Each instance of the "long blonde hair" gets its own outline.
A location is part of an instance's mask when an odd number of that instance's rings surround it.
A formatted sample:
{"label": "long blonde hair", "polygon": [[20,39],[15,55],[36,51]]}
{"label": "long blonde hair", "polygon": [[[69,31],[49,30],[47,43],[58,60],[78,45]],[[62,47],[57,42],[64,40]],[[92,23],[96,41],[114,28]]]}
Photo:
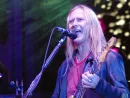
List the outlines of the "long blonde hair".
{"label": "long blonde hair", "polygon": [[[69,20],[69,16],[72,12],[78,8],[81,8],[83,11],[86,18],[86,21],[90,23],[90,25],[91,26],[85,27],[89,29],[89,39],[91,43],[90,42],[91,51],[96,59],[97,56],[99,52],[100,54],[102,47],[104,47],[106,44],[106,40],[103,33],[100,23],[96,15],[93,10],[88,7],[89,6],[81,5],[82,4],[78,5],[71,9],[68,15],[67,20],[67,30],[68,28]],[[73,52],[74,54],[75,47],[72,40],[69,38],[67,38],[66,49],[66,58],[69,58],[72,62],[73,60]]]}

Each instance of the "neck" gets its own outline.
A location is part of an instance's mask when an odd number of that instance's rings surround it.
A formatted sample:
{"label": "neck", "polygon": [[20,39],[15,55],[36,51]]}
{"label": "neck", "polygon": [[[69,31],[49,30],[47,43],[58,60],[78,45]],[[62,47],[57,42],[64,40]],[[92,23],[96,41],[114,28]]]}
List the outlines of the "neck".
{"label": "neck", "polygon": [[91,51],[89,43],[85,44],[82,44],[77,47],[78,50],[77,57],[78,60],[83,60],[90,52]]}

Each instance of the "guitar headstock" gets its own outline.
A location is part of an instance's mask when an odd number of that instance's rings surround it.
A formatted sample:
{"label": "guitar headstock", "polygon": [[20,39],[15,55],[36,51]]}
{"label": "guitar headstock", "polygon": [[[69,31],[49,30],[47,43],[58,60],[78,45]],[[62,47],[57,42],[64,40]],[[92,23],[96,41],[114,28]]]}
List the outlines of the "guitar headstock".
{"label": "guitar headstock", "polygon": [[104,47],[98,60],[99,63],[103,62],[109,50],[114,46],[116,42],[116,38],[114,37],[112,37],[108,42],[106,46]]}

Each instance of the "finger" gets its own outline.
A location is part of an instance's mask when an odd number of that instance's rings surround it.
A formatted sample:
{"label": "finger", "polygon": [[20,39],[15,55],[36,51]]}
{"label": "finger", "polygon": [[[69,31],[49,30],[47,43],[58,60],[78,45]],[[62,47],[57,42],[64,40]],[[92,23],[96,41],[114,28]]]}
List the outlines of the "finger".
{"label": "finger", "polygon": [[91,78],[91,77],[94,75],[88,72],[90,71],[88,71],[84,73],[87,77]]}
{"label": "finger", "polygon": [[86,78],[88,77],[84,74],[82,74],[82,78]]}
{"label": "finger", "polygon": [[84,88],[93,88],[91,86],[83,85]]}
{"label": "finger", "polygon": [[83,78],[86,82],[88,79],[88,77],[86,75],[82,74],[82,80]]}
{"label": "finger", "polygon": [[90,86],[92,85],[91,81],[90,83],[88,79],[87,80],[83,79],[82,80],[82,84]]}
{"label": "finger", "polygon": [[74,98],[74,95],[72,95],[68,98]]}
{"label": "finger", "polygon": [[83,74],[82,75],[82,79],[83,79],[91,83],[92,81],[92,76],[90,76],[90,77]]}
{"label": "finger", "polygon": [[82,82],[82,86],[85,88],[91,88],[91,85],[83,80]]}
{"label": "finger", "polygon": [[90,74],[88,70],[87,72],[83,73],[87,76]]}

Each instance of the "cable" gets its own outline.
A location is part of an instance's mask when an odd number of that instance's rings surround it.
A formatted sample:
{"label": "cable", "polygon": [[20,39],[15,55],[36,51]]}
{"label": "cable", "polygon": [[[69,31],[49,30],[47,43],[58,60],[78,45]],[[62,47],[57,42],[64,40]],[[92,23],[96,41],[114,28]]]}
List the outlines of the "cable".
{"label": "cable", "polygon": [[[24,98],[26,98],[28,95],[32,95],[31,94],[37,86],[41,78],[43,70],[43,68],[42,68],[40,72],[31,83],[27,91],[23,97]],[[50,35],[50,36],[46,50],[44,58],[43,65],[41,66],[44,66],[45,62],[46,64],[46,59],[48,51],[50,44],[50,42],[52,38],[52,36],[54,32],[55,28],[54,27]]]}

